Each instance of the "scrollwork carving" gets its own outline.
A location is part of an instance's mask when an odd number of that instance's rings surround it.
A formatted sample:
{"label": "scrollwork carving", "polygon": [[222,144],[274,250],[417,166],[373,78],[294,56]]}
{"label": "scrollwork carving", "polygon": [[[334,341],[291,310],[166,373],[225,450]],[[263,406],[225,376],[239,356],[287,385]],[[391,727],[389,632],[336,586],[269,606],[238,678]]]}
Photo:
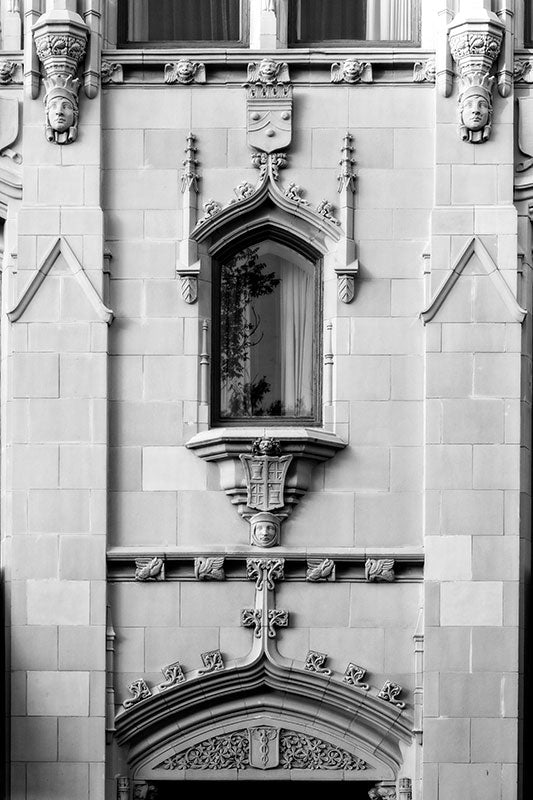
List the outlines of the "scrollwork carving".
{"label": "scrollwork carving", "polygon": [[355,664],[350,662],[347,667],[344,674],[343,679],[348,684],[367,691],[370,688],[368,683],[362,683],[362,679],[365,677],[366,673],[365,669]]}
{"label": "scrollwork carving", "polygon": [[395,705],[401,709],[405,708],[405,703],[397,700],[402,691],[402,687],[398,684],[394,683],[390,681],[386,681],[378,694],[380,698]]}
{"label": "scrollwork carving", "polygon": [[131,683],[128,687],[129,692],[132,694],[132,698],[128,698],[123,701],[123,708],[128,709],[140,702],[152,696],[152,692],[151,690],[143,679],[137,679]]}
{"label": "scrollwork carving", "polygon": [[224,669],[224,663],[221,652],[220,650],[216,649],[217,650],[207,651],[201,654],[201,658],[205,668],[198,669],[200,674],[205,674]]}
{"label": "scrollwork carving", "polygon": [[275,627],[288,627],[289,621],[289,616],[288,611],[280,609],[268,609],[268,625],[267,634],[269,638],[275,638],[276,634]]}
{"label": "scrollwork carving", "polygon": [[316,651],[310,650],[307,655],[304,666],[305,670],[330,676],[332,674],[330,669],[328,669],[323,666],[327,659],[328,655]]}
{"label": "scrollwork carving", "polygon": [[261,635],[262,617],[262,613],[261,609],[253,608],[246,608],[241,610],[241,625],[244,627],[254,627],[254,636],[259,639]]}
{"label": "scrollwork carving", "polygon": [[180,663],[177,661],[162,668],[162,671],[165,681],[158,685],[158,690],[163,690],[179,684],[186,680]]}
{"label": "scrollwork carving", "polygon": [[337,770],[365,770],[368,765],[364,760],[353,756],[348,752],[315,737],[304,734],[287,731],[283,731],[280,737],[280,766],[284,769]]}
{"label": "scrollwork carving", "polygon": [[255,581],[257,590],[262,590],[265,584],[268,590],[272,591],[275,587],[275,580],[283,580],[284,576],[284,566],[285,560],[282,558],[275,559],[267,558],[264,559],[256,558],[246,560],[247,574],[248,579]]}

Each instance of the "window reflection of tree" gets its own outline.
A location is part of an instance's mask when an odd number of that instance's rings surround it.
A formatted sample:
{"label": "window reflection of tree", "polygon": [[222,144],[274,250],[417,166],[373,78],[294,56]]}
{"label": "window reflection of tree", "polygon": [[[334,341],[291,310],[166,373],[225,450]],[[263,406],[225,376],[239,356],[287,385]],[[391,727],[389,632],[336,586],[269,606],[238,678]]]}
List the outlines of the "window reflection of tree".
{"label": "window reflection of tree", "polygon": [[312,417],[313,395],[313,361],[315,264],[279,243],[267,240],[255,246],[242,250],[222,265],[220,277],[220,411],[223,418],[276,417]]}

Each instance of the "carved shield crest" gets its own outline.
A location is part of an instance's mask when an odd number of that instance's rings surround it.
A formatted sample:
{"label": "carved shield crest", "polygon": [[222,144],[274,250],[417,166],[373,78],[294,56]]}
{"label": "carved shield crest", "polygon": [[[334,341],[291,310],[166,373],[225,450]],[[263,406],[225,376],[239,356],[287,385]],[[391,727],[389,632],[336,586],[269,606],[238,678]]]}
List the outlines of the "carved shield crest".
{"label": "carved shield crest", "polygon": [[282,84],[267,85],[257,84],[249,88],[247,107],[247,141],[248,145],[266,153],[270,153],[288,147],[292,138],[292,87]]}
{"label": "carved shield crest", "polygon": [[279,731],[276,727],[263,727],[249,728],[250,744],[250,766],[256,768],[263,769],[276,768],[279,764]]}
{"label": "carved shield crest", "polygon": [[533,98],[529,97],[518,97],[519,114],[518,144],[521,152],[525,155],[529,156],[533,156]]}
{"label": "carved shield crest", "polygon": [[287,471],[292,459],[292,455],[277,456],[246,455],[242,454],[240,458],[242,462],[246,478],[247,492],[247,505],[251,508],[260,511],[270,511],[284,507],[284,488]]}
{"label": "carved shield crest", "polygon": [[2,151],[14,142],[17,137],[19,129],[19,119],[18,100],[15,98],[0,98],[0,151]]}

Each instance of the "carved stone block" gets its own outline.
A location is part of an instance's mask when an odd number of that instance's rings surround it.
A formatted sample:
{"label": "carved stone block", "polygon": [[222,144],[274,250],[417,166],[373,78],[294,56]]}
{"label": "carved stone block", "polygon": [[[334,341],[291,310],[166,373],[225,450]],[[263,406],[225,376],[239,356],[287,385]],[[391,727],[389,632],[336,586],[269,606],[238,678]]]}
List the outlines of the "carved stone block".
{"label": "carved stone block", "polygon": [[332,674],[331,671],[323,666],[327,659],[328,655],[316,651],[310,650],[306,657],[304,669],[308,671],[324,674],[328,676]]}
{"label": "carved stone block", "polygon": [[224,663],[221,652],[218,650],[207,651],[201,654],[201,657],[204,667],[199,670],[199,674],[205,674],[216,671],[223,670],[224,668]]}

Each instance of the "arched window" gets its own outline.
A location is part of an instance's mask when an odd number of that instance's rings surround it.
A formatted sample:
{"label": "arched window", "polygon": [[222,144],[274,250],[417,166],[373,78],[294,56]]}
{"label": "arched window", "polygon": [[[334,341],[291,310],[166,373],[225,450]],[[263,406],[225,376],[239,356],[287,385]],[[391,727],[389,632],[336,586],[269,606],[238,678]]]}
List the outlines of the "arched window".
{"label": "arched window", "polygon": [[218,355],[214,362],[213,385],[213,422],[217,424],[261,422],[266,423],[315,424],[319,422],[320,351],[316,325],[319,318],[320,269],[314,261],[280,242],[268,239],[230,252],[219,260],[214,281],[214,326]]}

